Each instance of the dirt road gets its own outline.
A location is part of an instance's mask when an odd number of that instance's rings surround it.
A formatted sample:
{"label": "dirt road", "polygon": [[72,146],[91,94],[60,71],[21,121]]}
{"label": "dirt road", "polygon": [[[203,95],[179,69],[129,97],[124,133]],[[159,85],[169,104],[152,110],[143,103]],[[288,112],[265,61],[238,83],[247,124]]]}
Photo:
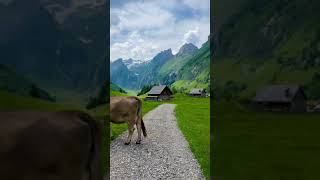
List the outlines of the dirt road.
{"label": "dirt road", "polygon": [[175,106],[174,104],[165,104],[161,105],[144,116],[144,121],[147,129],[148,137],[142,139],[142,143],[139,145],[135,144],[137,133],[135,130],[131,145],[124,145],[125,138],[127,137],[127,132],[124,133],[112,142],[110,156],[110,179],[160,179],[204,179],[198,163],[191,151],[187,142],[178,127],[174,112]]}

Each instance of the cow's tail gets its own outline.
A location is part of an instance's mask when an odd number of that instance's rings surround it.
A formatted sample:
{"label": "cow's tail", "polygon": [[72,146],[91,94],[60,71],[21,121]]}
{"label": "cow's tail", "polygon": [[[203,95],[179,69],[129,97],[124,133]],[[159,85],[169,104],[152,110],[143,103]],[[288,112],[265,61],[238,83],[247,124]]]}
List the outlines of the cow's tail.
{"label": "cow's tail", "polygon": [[101,132],[101,128],[98,122],[91,117],[91,116],[85,113],[79,113],[79,116],[81,120],[85,122],[89,125],[91,134],[91,138],[90,153],[87,166],[88,166],[89,172],[90,180],[102,180],[102,176],[101,157],[101,136],[102,136]]}
{"label": "cow's tail", "polygon": [[147,137],[147,134],[145,126],[143,121],[141,117],[141,126],[144,137]]}
{"label": "cow's tail", "polygon": [[137,99],[138,104],[138,108],[137,115],[140,120],[141,118],[141,127],[144,137],[147,137],[147,134],[145,126],[143,121],[142,114],[142,102],[139,98],[135,97],[136,101]]}

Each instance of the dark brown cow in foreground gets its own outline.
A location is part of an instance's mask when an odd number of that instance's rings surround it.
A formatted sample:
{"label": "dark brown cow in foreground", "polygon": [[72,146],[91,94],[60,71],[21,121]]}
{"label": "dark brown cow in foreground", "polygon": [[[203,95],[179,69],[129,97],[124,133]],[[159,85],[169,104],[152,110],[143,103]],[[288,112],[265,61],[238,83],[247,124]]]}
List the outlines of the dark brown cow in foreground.
{"label": "dark brown cow in foreground", "polygon": [[136,144],[140,144],[141,142],[141,132],[142,130],[144,136],[146,137],[147,136],[146,131],[142,118],[142,103],[140,99],[136,97],[117,96],[115,97],[111,97],[110,100],[110,116],[111,122],[116,123],[127,123],[128,125],[129,133],[127,139],[125,143],[126,145],[130,144],[131,140],[134,130],[134,125],[137,125],[138,137]]}
{"label": "dark brown cow in foreground", "polygon": [[101,156],[100,127],[97,122],[84,112],[68,112],[0,112],[0,179],[3,180],[102,180],[101,167]]}

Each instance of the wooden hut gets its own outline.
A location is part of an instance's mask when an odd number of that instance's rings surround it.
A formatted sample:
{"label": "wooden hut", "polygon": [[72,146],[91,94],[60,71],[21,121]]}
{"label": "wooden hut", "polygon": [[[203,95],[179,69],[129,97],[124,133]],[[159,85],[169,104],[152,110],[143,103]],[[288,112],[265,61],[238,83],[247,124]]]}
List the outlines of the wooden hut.
{"label": "wooden hut", "polygon": [[206,90],[201,88],[196,88],[192,89],[189,93],[189,96],[196,97],[205,97],[206,95]]}
{"label": "wooden hut", "polygon": [[152,87],[152,89],[146,94],[148,95],[145,99],[145,100],[154,101],[170,100],[172,98],[173,94],[169,87],[165,85],[159,85],[161,86],[156,86]]}
{"label": "wooden hut", "polygon": [[258,110],[269,111],[292,112],[306,112],[307,110],[307,103],[306,105],[307,100],[306,96],[302,88],[298,85],[271,85],[273,86],[268,86],[258,91],[257,91],[256,95],[253,100],[253,104],[255,109]]}
{"label": "wooden hut", "polygon": [[316,105],[313,109],[314,112],[320,112],[320,104]]}

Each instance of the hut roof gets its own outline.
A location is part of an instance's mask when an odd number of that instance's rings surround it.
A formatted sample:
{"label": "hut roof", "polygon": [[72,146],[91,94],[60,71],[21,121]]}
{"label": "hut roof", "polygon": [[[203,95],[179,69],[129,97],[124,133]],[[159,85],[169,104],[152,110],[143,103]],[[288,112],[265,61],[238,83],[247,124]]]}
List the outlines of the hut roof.
{"label": "hut roof", "polygon": [[[291,102],[296,95],[302,88],[298,85],[272,85],[261,89],[262,90],[257,91],[256,95],[253,100],[253,101],[258,102]],[[305,95],[302,90],[303,95],[305,96]]]}
{"label": "hut roof", "polygon": [[165,85],[159,85],[161,86],[156,86],[152,87],[152,89],[146,94],[151,95],[159,95],[163,92],[165,88],[168,88],[168,90],[169,90],[171,94],[173,94],[172,91]]}
{"label": "hut roof", "polygon": [[314,109],[320,110],[320,104],[319,104],[315,106]]}
{"label": "hut roof", "polygon": [[200,94],[201,95],[204,91],[204,89],[200,88],[195,88],[191,90],[189,94]]}

